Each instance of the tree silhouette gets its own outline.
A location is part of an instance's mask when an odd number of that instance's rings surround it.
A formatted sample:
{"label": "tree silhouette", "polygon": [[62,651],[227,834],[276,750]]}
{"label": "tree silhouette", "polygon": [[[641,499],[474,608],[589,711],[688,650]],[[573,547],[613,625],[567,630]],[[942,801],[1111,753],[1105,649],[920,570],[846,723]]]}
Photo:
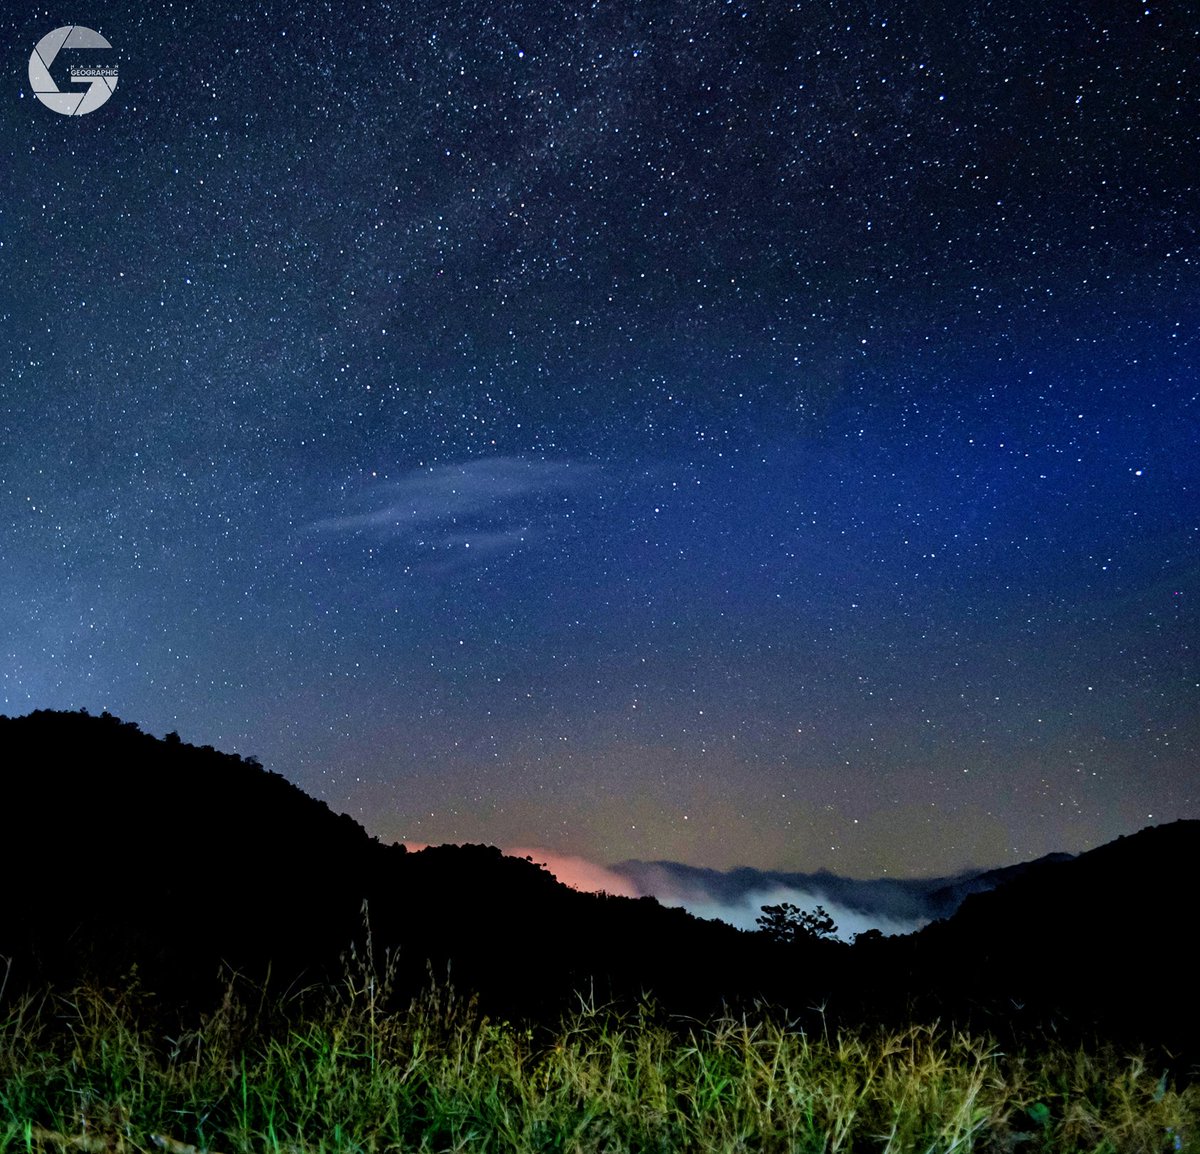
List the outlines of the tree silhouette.
{"label": "tree silhouette", "polygon": [[832,918],[820,904],[810,911],[803,911],[790,902],[776,905],[763,905],[761,914],[756,919],[760,932],[775,941],[786,944],[806,939],[811,940],[827,939],[835,936],[838,928]]}

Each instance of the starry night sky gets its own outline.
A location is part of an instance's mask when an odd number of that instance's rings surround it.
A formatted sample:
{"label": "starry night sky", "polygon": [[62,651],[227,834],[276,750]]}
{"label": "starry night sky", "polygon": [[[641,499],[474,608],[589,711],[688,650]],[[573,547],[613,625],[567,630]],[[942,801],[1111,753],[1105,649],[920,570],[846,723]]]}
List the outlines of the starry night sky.
{"label": "starry night sky", "polygon": [[[743,3],[739,0],[406,4],[150,3],[32,7],[0,16],[0,712],[83,707],[260,759],[385,839],[532,845],[608,863],[631,857],[871,875],[928,873],[1086,848],[1156,822],[1200,816],[1200,383],[1200,17],[1186,5],[1098,2]],[[72,21],[97,29],[114,50],[76,50],[79,63],[118,61],[120,85],[102,109],[71,119],[37,103],[25,70],[40,37]],[[68,89],[66,51],[51,72]]]}

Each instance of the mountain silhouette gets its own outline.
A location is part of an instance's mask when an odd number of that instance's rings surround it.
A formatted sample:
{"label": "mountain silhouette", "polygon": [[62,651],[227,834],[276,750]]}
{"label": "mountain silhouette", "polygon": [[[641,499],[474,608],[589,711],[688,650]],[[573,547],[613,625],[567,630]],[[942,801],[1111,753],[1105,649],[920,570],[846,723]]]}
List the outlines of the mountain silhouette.
{"label": "mountain silhouette", "polygon": [[1194,952],[1186,944],[1187,926],[1194,921],[1200,821],[1176,821],[1126,836],[1065,861],[1039,861],[990,891],[969,895],[951,918],[932,924],[906,941],[897,941],[892,965],[907,976],[907,984],[956,1003],[986,1006],[998,1017],[1020,1015],[1051,1030],[1063,1021],[1129,1036],[1158,1037],[1199,1054],[1200,1004],[1196,991]]}
{"label": "mountain silhouette", "polygon": [[[594,989],[600,998],[636,994],[668,982],[682,998],[720,999],[725,962],[744,937],[735,929],[660,907],[656,901],[580,893],[559,884],[546,869],[488,846],[441,846],[410,854],[401,846],[383,846],[352,821],[250,760],[149,735],[115,717],[41,711],[19,718],[0,718],[0,804],[10,820],[0,847],[0,866],[8,882],[0,896],[0,956],[14,959],[9,979],[16,985],[120,980],[136,964],[142,980],[179,998],[211,987],[223,965],[255,977],[271,972],[276,981],[319,980],[338,974],[345,949],[370,931],[377,954],[396,951],[400,992],[414,992],[433,972],[507,1010],[567,1005],[577,990]],[[701,973],[687,962],[700,953],[713,963]]]}
{"label": "mountain silhouette", "polygon": [[395,997],[403,1003],[434,977],[478,997],[487,1012],[545,1017],[571,1006],[579,992],[606,1003],[651,996],[668,1011],[693,1015],[763,1000],[820,1025],[922,1017],[1017,1036],[1056,1031],[1065,1037],[1107,1036],[1151,1043],[1200,1061],[1195,966],[1185,936],[1193,911],[1200,822],[1183,821],[1146,830],[1075,857],[1055,855],[994,876],[942,880],[943,900],[955,912],[914,934],[847,943],[803,939],[786,945],[641,898],[581,893],[559,884],[546,869],[488,846],[440,846],[413,853],[385,844],[254,761],[149,735],[113,716],[41,711],[19,718],[0,718],[0,806],[7,820],[0,844],[0,958],[9,959],[7,992],[84,981],[119,985],[133,972],[166,1003],[210,1001],[229,969],[277,985],[337,981],[348,945],[370,937],[375,956],[395,961]]}

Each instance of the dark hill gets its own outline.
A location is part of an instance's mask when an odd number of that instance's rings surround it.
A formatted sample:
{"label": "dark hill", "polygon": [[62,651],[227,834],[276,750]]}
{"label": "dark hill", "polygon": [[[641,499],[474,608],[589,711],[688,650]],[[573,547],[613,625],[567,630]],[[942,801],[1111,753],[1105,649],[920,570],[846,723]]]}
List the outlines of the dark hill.
{"label": "dark hill", "polygon": [[987,892],[1008,884],[1030,872],[1039,870],[1045,866],[1057,864],[1073,860],[1073,855],[1066,853],[1053,853],[1031,861],[988,870],[967,872],[950,878],[940,879],[925,892],[931,917],[942,920],[951,917],[970,895]]}
{"label": "dark hill", "polygon": [[657,901],[582,894],[561,885],[543,867],[484,846],[444,846],[410,854],[372,839],[358,825],[252,761],[147,735],[112,716],[43,712],[0,722],[0,808],[6,817],[0,860],[6,884],[0,895],[0,956],[14,959],[11,983],[118,981],[136,962],[144,982],[179,998],[210,991],[222,964],[284,984],[302,973],[310,981],[341,973],[339,958],[353,939],[363,939],[365,901],[377,956],[397,948],[401,994],[427,983],[429,970],[506,1008],[524,1010],[569,1003],[576,990],[594,989],[600,999],[668,986],[684,1005],[715,1004],[735,983],[733,971],[768,945],[736,930],[658,906]]}
{"label": "dark hill", "polygon": [[254,763],[176,741],[160,741],[113,717],[41,712],[20,719],[0,719],[0,746],[4,768],[0,789],[6,829],[0,860],[9,883],[0,899],[6,914],[0,926],[0,953],[15,957],[36,976],[68,980],[88,970],[107,978],[133,964],[187,981],[212,973],[221,956],[236,965],[251,965],[273,956],[295,959],[344,947],[360,923],[353,897],[370,862],[388,854],[357,825]]}
{"label": "dark hill", "polygon": [[1140,1039],[1159,1039],[1200,1059],[1200,1007],[1193,950],[1186,944],[1195,913],[1200,821],[1181,821],[1146,829],[1070,859],[1038,861],[991,891],[968,895],[954,916],[907,938],[887,942],[889,970],[928,1007],[947,1004],[975,1008],[984,1022],[1025,1022],[1030,1029],[1067,1031],[1085,1035],[1093,1031]]}

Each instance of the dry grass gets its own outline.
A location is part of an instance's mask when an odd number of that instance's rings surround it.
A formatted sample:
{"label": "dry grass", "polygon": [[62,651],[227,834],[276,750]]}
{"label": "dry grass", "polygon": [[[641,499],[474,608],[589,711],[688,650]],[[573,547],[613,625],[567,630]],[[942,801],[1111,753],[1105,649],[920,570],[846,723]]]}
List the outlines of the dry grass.
{"label": "dry grass", "polygon": [[556,1030],[542,1032],[488,1019],[446,987],[433,987],[404,1013],[384,1014],[386,982],[365,959],[353,958],[343,985],[267,1005],[260,990],[241,997],[232,982],[223,1003],[191,1029],[170,1036],[149,1026],[151,999],[133,983],[125,992],[85,990],[9,1005],[0,1024],[0,1146],[6,1151],[306,1154],[467,1151],[608,1152],[904,1152],[1110,1152],[1120,1154],[1200,1153],[1200,1086],[1178,1089],[1136,1055],[1071,1050],[1052,1045],[1040,1053],[1002,1053],[989,1041],[917,1024],[901,1032],[811,1037],[768,1014],[701,1023],[662,1019],[649,1005],[626,1015],[585,1004]]}

